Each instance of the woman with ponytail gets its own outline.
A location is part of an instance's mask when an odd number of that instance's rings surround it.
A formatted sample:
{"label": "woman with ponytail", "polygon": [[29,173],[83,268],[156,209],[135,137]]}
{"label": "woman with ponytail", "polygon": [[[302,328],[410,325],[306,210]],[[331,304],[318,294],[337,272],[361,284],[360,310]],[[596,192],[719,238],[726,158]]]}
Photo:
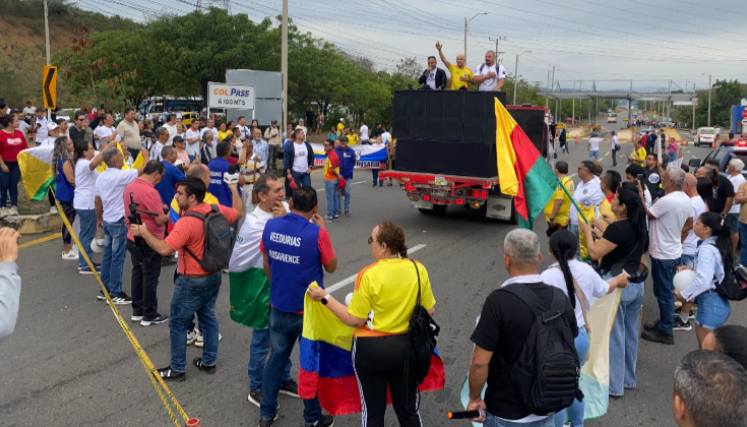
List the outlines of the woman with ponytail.
{"label": "woman with ponytail", "polygon": [[[566,230],[560,230],[552,235],[549,241],[550,254],[554,263],[541,274],[543,282],[561,289],[569,298],[574,309],[579,332],[575,340],[575,345],[579,361],[583,364],[589,349],[588,326],[586,322],[586,313],[597,299],[613,291],[617,288],[625,288],[628,284],[626,276],[622,274],[607,281],[603,280],[592,267],[575,259],[575,255],[578,248],[578,242],[574,234]],[[558,412],[554,419],[556,427],[562,427],[565,421],[567,411],[572,427],[583,427],[584,413],[584,405],[582,401],[575,400],[573,404],[565,411]]]}
{"label": "woman with ponytail", "polygon": [[401,426],[420,426],[421,422],[416,403],[417,390],[414,349],[408,345],[409,339],[408,328],[420,290],[420,303],[432,317],[435,311],[435,302],[426,268],[421,263],[407,259],[407,249],[403,229],[393,222],[385,221],[376,226],[368,239],[372,256],[377,260],[359,272],[348,308],[329,294],[323,289],[310,286],[308,292],[314,300],[323,302],[343,323],[356,328],[353,349],[353,363],[360,388],[363,407],[363,425],[383,426],[387,402],[387,388],[391,395],[392,405]]}
{"label": "woman with ponytail", "polygon": [[723,218],[716,212],[705,212],[699,216],[693,227],[694,233],[702,240],[695,257],[694,268],[682,266],[677,270],[691,269],[695,271],[697,277],[688,287],[680,291],[674,290],[675,297],[685,304],[694,302],[698,304],[698,309],[695,320],[695,330],[699,348],[703,348],[703,342],[708,333],[725,323],[731,312],[730,303],[716,291],[716,287],[725,279],[725,269],[733,268],[733,255],[730,237],[730,227]]}
{"label": "woman with ponytail", "polygon": [[[52,160],[52,170],[56,185],[55,197],[62,208],[63,212],[71,224],[75,221],[76,213],[73,205],[75,181],[74,166],[74,154],[73,156],[74,146],[72,140],[66,136],[61,136],[55,139]],[[72,245],[71,235],[63,223],[62,228],[63,251],[61,256],[63,260],[79,260],[78,251]]]}
{"label": "woman with ponytail", "polygon": [[[587,234],[589,252],[594,260],[601,260],[600,268],[603,279],[612,279],[612,266],[631,260],[641,260],[648,236],[646,225],[646,210],[635,182],[624,182],[612,201],[611,208],[617,219],[602,232],[580,224],[580,228]],[[639,316],[644,294],[644,282],[630,282],[627,288],[623,289],[620,302],[613,327],[610,334],[610,383],[609,392],[611,396],[623,396],[625,388],[636,388],[636,377],[637,351],[639,335]],[[591,238],[592,233],[596,233],[597,241]]]}

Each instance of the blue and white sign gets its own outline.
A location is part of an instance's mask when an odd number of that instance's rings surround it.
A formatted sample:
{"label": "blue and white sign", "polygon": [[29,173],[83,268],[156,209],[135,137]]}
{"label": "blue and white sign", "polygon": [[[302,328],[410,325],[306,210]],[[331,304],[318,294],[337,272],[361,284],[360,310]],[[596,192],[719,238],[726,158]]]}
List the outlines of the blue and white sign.
{"label": "blue and white sign", "polygon": [[208,109],[254,109],[255,99],[255,85],[250,85],[231,84],[208,82]]}

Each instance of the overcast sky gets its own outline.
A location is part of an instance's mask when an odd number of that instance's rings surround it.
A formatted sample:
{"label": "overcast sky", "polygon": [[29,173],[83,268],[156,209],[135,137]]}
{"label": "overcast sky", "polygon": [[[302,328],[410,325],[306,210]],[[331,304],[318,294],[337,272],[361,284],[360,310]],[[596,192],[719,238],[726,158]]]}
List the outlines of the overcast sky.
{"label": "overcast sky", "polygon": [[[738,0],[428,0],[289,0],[289,15],[302,30],[331,41],[347,52],[371,58],[380,69],[392,70],[403,57],[416,57],[424,65],[427,55],[438,55],[434,45],[438,39],[444,46],[444,53],[451,60],[464,51],[464,19],[486,11],[469,22],[467,57],[469,66],[474,69],[481,64],[486,50],[495,48],[495,38],[500,37],[501,60],[508,73],[514,74],[516,54],[531,50],[520,58],[519,75],[531,82],[538,82],[545,87],[548,69],[557,64],[555,78],[563,89],[581,85],[587,90],[595,79],[598,90],[628,87],[632,78],[634,87],[666,88],[671,78],[674,82],[673,89],[707,88],[709,72],[716,79],[737,79],[747,83],[747,1]],[[142,20],[142,15],[168,11],[181,14],[194,10],[197,0],[128,0],[138,11],[125,6],[125,1],[111,3],[104,0],[77,0],[80,7],[101,11],[100,3],[107,12]],[[232,13],[246,13],[254,21],[281,13],[281,0],[233,0],[231,4]],[[223,1],[215,0],[215,5],[224,5]],[[212,0],[202,0],[204,6]]]}

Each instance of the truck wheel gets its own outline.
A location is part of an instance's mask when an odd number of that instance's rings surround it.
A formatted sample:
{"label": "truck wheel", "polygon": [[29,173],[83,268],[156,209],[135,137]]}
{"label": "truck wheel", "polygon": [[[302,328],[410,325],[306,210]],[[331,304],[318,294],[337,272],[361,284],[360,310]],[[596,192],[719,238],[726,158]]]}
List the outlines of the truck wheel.
{"label": "truck wheel", "polygon": [[445,205],[435,205],[434,204],[433,209],[428,209],[418,208],[418,209],[422,214],[429,215],[443,215],[448,207]]}

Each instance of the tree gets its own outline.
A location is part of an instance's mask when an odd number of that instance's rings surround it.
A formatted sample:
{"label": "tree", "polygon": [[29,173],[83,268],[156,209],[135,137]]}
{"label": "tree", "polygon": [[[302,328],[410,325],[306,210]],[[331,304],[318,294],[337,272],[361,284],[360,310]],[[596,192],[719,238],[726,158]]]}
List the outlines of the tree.
{"label": "tree", "polygon": [[425,68],[419,64],[416,58],[407,57],[400,60],[400,64],[397,64],[396,67],[397,72],[417,81],[422,74]]}

